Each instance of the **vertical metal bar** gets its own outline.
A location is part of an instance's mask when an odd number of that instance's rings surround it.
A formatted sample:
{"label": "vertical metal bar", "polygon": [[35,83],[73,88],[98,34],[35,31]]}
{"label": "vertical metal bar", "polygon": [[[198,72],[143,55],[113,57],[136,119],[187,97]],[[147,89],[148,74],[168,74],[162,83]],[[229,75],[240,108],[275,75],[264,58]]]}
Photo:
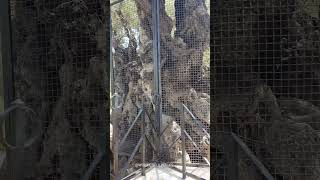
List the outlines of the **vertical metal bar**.
{"label": "vertical metal bar", "polygon": [[[8,108],[13,100],[14,96],[13,75],[13,69],[12,62],[14,55],[14,50],[12,47],[11,21],[10,0],[0,0],[0,23],[1,31],[0,29],[1,37],[1,47],[3,74],[2,73],[3,81],[3,87],[4,109]],[[7,149],[7,165],[9,170],[7,179],[14,180],[19,180],[19,162],[16,156],[16,152],[11,150]],[[12,115],[8,118],[10,119],[6,125],[5,130],[6,128],[6,135],[7,139],[11,144],[16,145],[16,138],[15,134],[16,126],[15,121],[12,121]]]}
{"label": "vertical metal bar", "polygon": [[[119,151],[118,132],[118,128],[117,117],[121,115],[119,108],[116,108],[112,109],[111,107],[111,114],[112,128],[113,126],[112,132],[113,130],[112,139],[113,157],[113,169],[114,179],[116,180],[120,179],[119,170],[119,155],[118,157]],[[111,47],[110,48],[110,77],[111,83],[110,81],[111,87],[111,91],[113,95],[114,90],[113,81],[114,81],[113,76],[113,67],[112,48],[112,41],[113,43],[112,36],[112,23],[111,14],[110,17],[110,43]],[[110,101],[111,105],[113,108],[112,101]]]}
{"label": "vertical metal bar", "polygon": [[110,14],[110,23],[109,21],[110,32],[109,36],[110,40],[110,48],[109,46],[110,50],[110,77],[111,95],[113,95],[114,91],[114,74],[113,67],[114,69],[113,65],[114,67],[113,60],[113,36],[112,21],[111,12]]}
{"label": "vertical metal bar", "polygon": [[[103,141],[103,143],[106,148],[102,150],[104,151],[103,154],[104,154],[101,160],[100,165],[99,172],[100,180],[105,180],[107,177],[109,180],[108,175],[110,174],[110,170],[108,164],[109,163],[110,165],[110,162],[107,157],[107,152],[108,152],[107,148],[110,144],[110,139],[104,138]],[[108,52],[108,44],[111,44],[112,41],[111,40],[112,27],[109,25],[113,25],[111,23],[111,14],[110,9],[106,11],[108,14],[109,18],[106,18],[105,27],[105,33],[106,49],[106,53]],[[105,133],[105,135],[110,137],[110,112],[111,106],[109,106],[109,112],[104,112],[103,119],[107,121],[105,128],[107,128],[103,130],[103,133]],[[106,63],[110,65],[110,60],[109,58],[112,57],[112,52],[109,52],[109,57],[107,56],[108,54],[106,54],[106,59],[105,58]],[[111,84],[107,84],[107,89],[110,89]],[[96,155],[97,156],[101,157],[101,153]],[[106,69],[108,73],[108,70],[110,71],[110,68],[107,66],[109,69]],[[110,82],[109,78],[108,80],[106,80]],[[110,46],[109,49],[110,51]],[[111,78],[110,76],[108,77]],[[107,83],[109,82],[104,82]]]}
{"label": "vertical metal bar", "polygon": [[0,9],[1,17],[0,15],[1,21],[0,22],[1,31],[0,29],[1,37],[1,49],[2,56],[3,78],[3,85],[4,95],[5,109],[9,107],[11,102],[13,101],[14,96],[13,79],[12,58],[13,54],[12,41],[11,28],[10,5],[9,0],[3,0],[1,1],[0,2]]}
{"label": "vertical metal bar", "polygon": [[181,123],[181,132],[182,148],[182,169],[183,179],[187,178],[186,177],[186,157],[185,153],[186,153],[185,147],[186,143],[185,138],[185,132],[184,134],[185,130],[184,112],[184,108],[185,107],[181,106],[181,114],[182,112],[180,121]]}
{"label": "vertical metal bar", "polygon": [[[160,7],[159,0],[152,0],[152,12],[153,42],[153,54],[154,74],[154,91],[155,111],[155,118],[157,125],[158,130],[158,134],[160,134],[161,130],[162,107],[161,106],[161,79],[160,72],[161,74],[160,45]],[[158,148],[159,152],[157,153],[160,154],[161,152],[161,139],[159,136]]]}
{"label": "vertical metal bar", "polygon": [[145,124],[145,110],[143,105],[142,109],[143,107],[143,111],[141,121],[141,127],[143,139],[142,146],[142,176],[145,176],[145,157],[146,143],[146,139]]}
{"label": "vertical metal bar", "polygon": [[[118,108],[112,109],[113,105],[112,106],[112,101],[110,101],[111,113],[111,119],[113,127],[113,135],[111,141],[112,141],[113,155],[113,169],[114,179],[116,180],[120,179],[119,174],[118,163],[119,165],[118,152],[119,148],[118,147],[118,130],[117,115],[120,115],[120,112]],[[114,91],[114,74],[113,67],[114,69],[113,58],[113,37],[112,18],[110,13],[110,37],[110,42],[109,46],[110,50],[110,77],[111,95],[113,95]]]}
{"label": "vertical metal bar", "polygon": [[[1,99],[0,99],[2,102],[0,103],[3,103],[2,105],[0,108],[1,113],[3,110],[4,112],[4,108],[3,104],[4,104],[3,101],[4,103],[4,91],[3,87],[4,89],[3,76],[3,67],[2,62],[3,64],[2,57],[2,50],[3,52],[2,47],[3,47],[2,44],[2,37],[1,39],[2,34],[1,32],[2,30],[1,23],[0,23],[0,75],[1,73],[0,81],[1,85],[0,83],[0,91]],[[0,20],[2,23],[2,18]],[[1,18],[2,16],[2,15],[1,13]]]}
{"label": "vertical metal bar", "polygon": [[113,149],[113,173],[115,177],[116,180],[118,180],[119,176],[119,172],[118,165],[119,161],[118,156],[119,147],[118,146],[118,124],[115,116],[118,114],[120,114],[116,108],[112,113],[113,127],[113,135],[112,139]]}

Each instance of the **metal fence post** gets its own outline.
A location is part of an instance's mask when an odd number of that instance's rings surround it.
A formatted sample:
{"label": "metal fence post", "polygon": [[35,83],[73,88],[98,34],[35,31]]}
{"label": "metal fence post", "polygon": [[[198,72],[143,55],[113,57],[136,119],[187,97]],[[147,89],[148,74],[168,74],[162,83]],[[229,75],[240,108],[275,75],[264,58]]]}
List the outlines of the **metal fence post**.
{"label": "metal fence post", "polygon": [[143,139],[142,146],[142,176],[145,176],[145,152],[146,148],[145,141],[146,143],[145,131],[146,133],[145,126],[145,111],[144,106],[142,107],[143,109],[141,125]]}
{"label": "metal fence post", "polygon": [[[14,57],[14,50],[12,47],[12,30],[11,19],[10,0],[0,0],[0,24],[1,42],[2,69],[3,87],[4,109],[7,109],[11,104],[10,103],[14,100],[13,71],[12,61]],[[7,179],[16,180],[20,179],[21,173],[21,169],[20,167],[21,163],[18,159],[16,150],[7,150],[7,156],[6,154],[7,159],[8,175]],[[6,131],[7,140],[14,145],[16,145],[16,125],[15,121],[11,121],[15,118],[10,115],[9,120],[5,127]]]}
{"label": "metal fence post", "polygon": [[[153,55],[154,75],[154,91],[155,111],[155,118],[157,125],[159,135],[161,132],[162,115],[161,94],[161,69],[160,48],[160,16],[160,7],[159,0],[152,0],[152,24],[153,30],[152,28],[153,36]],[[158,151],[158,155],[162,154],[161,153],[161,139],[159,136]]]}
{"label": "metal fence post", "polygon": [[185,129],[184,112],[184,108],[182,104],[181,109],[182,112],[180,121],[181,123],[181,132],[182,148],[182,169],[183,179],[187,178],[186,177],[186,157],[185,152],[186,154],[185,145],[186,141],[185,140]]}
{"label": "metal fence post", "polygon": [[[113,127],[113,136],[111,140],[112,141],[113,155],[113,169],[114,179],[117,180],[119,179],[118,160],[118,125],[116,116],[120,113],[118,107],[114,107],[113,104],[112,100],[110,101],[112,110],[111,115],[111,119]],[[112,95],[114,94],[114,90],[113,65],[113,52],[112,54],[113,46],[113,41],[112,34],[113,36],[112,30],[113,32],[112,23],[112,18],[110,14],[110,37],[110,42],[109,46],[110,50],[110,79],[111,91]]]}
{"label": "metal fence post", "polygon": [[117,123],[113,123],[113,140],[112,138],[113,144],[113,152],[114,150],[113,154],[113,158],[114,162],[113,163],[113,167],[115,178],[117,180],[118,180],[119,175],[118,162],[119,162],[118,159],[118,149],[119,151],[118,142],[118,125]]}
{"label": "metal fence post", "polygon": [[112,116],[113,124],[112,122],[113,128],[113,135],[112,139],[113,157],[113,173],[115,178],[113,179],[117,180],[119,179],[119,175],[118,162],[119,162],[118,155],[118,149],[119,151],[118,142],[118,125],[116,117],[118,113],[119,115],[118,109],[113,109]]}

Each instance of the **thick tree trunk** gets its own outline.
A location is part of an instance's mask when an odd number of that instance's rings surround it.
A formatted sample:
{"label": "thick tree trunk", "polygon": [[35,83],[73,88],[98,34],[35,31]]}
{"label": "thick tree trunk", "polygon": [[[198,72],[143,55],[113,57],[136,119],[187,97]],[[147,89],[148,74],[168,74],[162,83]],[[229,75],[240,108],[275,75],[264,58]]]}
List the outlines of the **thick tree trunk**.
{"label": "thick tree trunk", "polygon": [[[209,17],[204,4],[197,4],[192,1],[187,1],[188,4],[179,10],[187,12],[185,18],[180,18],[180,22],[184,28],[180,29],[184,39],[178,36],[174,37],[171,36],[174,24],[172,20],[167,14],[165,8],[165,0],[160,0],[160,28],[161,78],[162,86],[163,118],[162,129],[168,126],[163,136],[164,140],[161,146],[168,147],[172,144],[181,133],[179,125],[180,114],[176,111],[181,107],[181,103],[185,103],[205,125],[210,125],[209,106],[209,80],[201,77],[209,77],[208,72],[202,71],[203,53],[208,46],[209,42]],[[122,24],[125,28],[127,32],[127,36],[130,40],[128,48],[120,48],[119,43],[115,43],[115,47],[114,60],[116,64],[115,73],[115,86],[116,90],[123,98],[122,117],[120,121],[120,127],[128,127],[136,116],[139,108],[143,103],[153,118],[153,107],[152,103],[153,95],[153,73],[152,50],[152,24],[151,1],[147,0],[136,0],[135,2],[141,29],[139,31],[141,43],[137,52],[137,43],[130,28],[125,20],[126,16],[122,18]],[[178,141],[167,154],[163,159],[168,158],[166,161],[179,161],[181,153],[181,143]],[[188,125],[188,131],[192,137],[204,138],[204,134],[191,123],[187,121],[192,125]],[[204,156],[209,156],[209,147],[204,141],[200,146],[204,151]],[[188,154],[194,151],[193,145],[188,141]],[[120,128],[122,136],[126,133],[127,128]],[[195,24],[186,23],[191,19]],[[135,145],[137,143],[126,143]],[[118,17],[123,15],[118,13]],[[150,152],[153,152],[150,146]],[[185,116],[190,119],[188,115]]]}
{"label": "thick tree trunk", "polygon": [[[214,106],[214,115],[212,124],[215,131],[232,131],[245,139],[249,143],[257,156],[277,178],[298,180],[307,179],[318,180],[320,170],[318,165],[320,161],[315,152],[319,152],[318,142],[319,138],[318,114],[319,108],[319,86],[320,80],[318,76],[319,66],[319,48],[318,37],[319,19],[312,19],[303,8],[302,1],[297,0],[281,1],[242,1],[237,1],[216,3],[214,30],[214,71],[213,75],[214,87],[214,97],[212,102]],[[240,168],[242,179],[249,179],[253,176],[252,167],[247,165]],[[303,149],[312,146],[312,151]],[[215,147],[219,146],[216,141]],[[254,179],[264,179],[258,177]],[[218,135],[214,138],[219,139]]]}
{"label": "thick tree trunk", "polygon": [[30,0],[32,1],[13,1],[12,6],[15,12],[12,17],[15,49],[17,53],[14,65],[16,97],[20,98],[33,108],[40,116],[43,127],[43,135],[40,141],[26,150],[24,159],[22,159],[24,179],[45,179],[49,176],[66,180],[80,179],[84,174],[92,160],[84,155],[89,153],[94,156],[97,152],[105,151],[107,134],[106,111],[108,102],[107,83],[107,66],[106,61],[107,53],[106,49],[107,45],[106,19],[108,14],[105,2],[99,1],[81,1],[73,0],[69,1],[59,0],[53,2]]}

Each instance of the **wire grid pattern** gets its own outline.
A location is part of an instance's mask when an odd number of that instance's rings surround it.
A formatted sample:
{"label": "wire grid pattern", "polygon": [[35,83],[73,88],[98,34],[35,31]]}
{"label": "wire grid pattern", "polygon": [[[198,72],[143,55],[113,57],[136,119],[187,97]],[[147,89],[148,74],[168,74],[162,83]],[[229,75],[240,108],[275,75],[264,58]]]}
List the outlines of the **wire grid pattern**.
{"label": "wire grid pattern", "polygon": [[[201,122],[208,133],[210,133],[210,80],[209,76],[210,72],[209,58],[210,50],[209,46],[210,24],[210,1],[194,0],[187,0],[183,1],[160,1],[160,34],[161,74],[162,102],[162,109],[165,116],[162,120],[166,123],[167,119],[171,119],[169,127],[166,131],[169,134],[174,134],[176,124],[180,128],[182,115],[181,108],[182,102],[188,107],[197,120]],[[203,157],[210,159],[209,146],[209,139],[204,133],[196,124],[189,113],[185,113],[183,118],[186,123],[186,130],[193,141],[186,137],[186,148],[188,163],[205,163]],[[181,140],[179,140],[173,148],[168,149],[175,139],[170,140],[164,140],[164,153],[167,154],[163,161],[181,161]],[[198,146],[200,151],[193,145],[192,141]],[[164,129],[168,124],[162,124]],[[178,151],[180,154],[174,154]]]}
{"label": "wire grid pattern", "polygon": [[[107,55],[106,48],[107,39],[106,18],[107,11],[104,4],[99,1],[75,1],[57,0],[53,1],[11,0],[11,14],[13,41],[14,70],[16,97],[20,98],[37,112],[42,123],[43,133],[41,139],[31,147],[24,150],[17,160],[20,168],[15,169],[16,179],[69,179],[81,179],[84,175],[97,154],[106,150],[107,127],[107,88],[106,59]],[[105,179],[107,175],[107,168],[99,165],[90,179]]]}
{"label": "wire grid pattern", "polygon": [[[315,1],[279,0],[281,1],[266,0],[262,1],[258,0],[239,1],[218,0],[213,2],[214,9],[213,16],[213,48],[214,66],[213,75],[214,89],[213,100],[213,131],[225,133],[234,132],[243,140],[276,179],[318,179],[320,170],[320,151],[319,120],[318,116],[319,108],[319,76],[318,72],[320,63],[319,58],[319,4]],[[257,168],[251,162],[246,154],[241,150],[232,150],[236,153],[240,153],[239,158],[234,160],[238,164],[239,179],[263,179]],[[228,169],[223,179],[227,179]],[[217,142],[212,146],[222,145]],[[215,174],[216,179],[222,175]]]}
{"label": "wire grid pattern", "polygon": [[[209,123],[207,122],[209,118],[209,65],[208,54],[210,53],[208,45],[209,41],[209,1],[204,4],[200,1],[190,1],[181,5],[178,1],[160,1],[160,38],[162,105],[163,113],[161,127],[163,131],[161,148],[165,151],[161,151],[160,157],[152,156],[152,149],[148,142],[147,159],[153,162],[158,159],[163,163],[168,163],[174,161],[181,161],[180,119],[181,113],[178,109],[184,103],[193,111],[196,106],[202,107],[197,109],[198,120],[201,120],[209,134]],[[113,43],[113,62],[114,84],[115,92],[123,98],[122,115],[119,126],[119,142],[124,136],[139,112],[139,108],[143,103],[146,109],[151,116],[151,121],[156,124],[154,121],[153,102],[154,89],[153,74],[154,70],[152,56],[153,51],[152,46],[152,20],[151,1],[142,1],[126,0],[112,7]],[[209,156],[209,148],[204,142],[204,137],[203,132],[196,127],[189,114],[185,114],[186,121],[188,119],[187,131],[195,142],[205,152],[201,153],[194,148],[190,140],[187,140],[187,152],[191,161],[188,163],[203,163],[203,158],[199,155]],[[141,137],[140,125],[140,119],[130,133],[124,147],[120,147],[119,155],[120,155],[119,163],[121,168],[131,152]],[[201,21],[205,31],[196,32],[194,28],[187,24],[188,20]],[[128,171],[134,170],[134,164],[139,162],[139,151]],[[205,13],[192,17],[193,12],[196,12],[197,9]],[[152,126],[147,124],[148,133],[152,138]],[[184,73],[182,72],[184,66],[188,67],[188,71]],[[187,59],[190,58],[194,62],[188,61],[182,62],[183,58]],[[151,139],[156,146],[157,137]],[[192,35],[201,34],[196,39]],[[189,28],[192,34],[186,35]],[[175,26],[176,18],[180,21]],[[125,156],[123,150],[128,149]],[[191,104],[195,100],[198,104]],[[180,29],[176,31],[178,25]],[[171,149],[167,150],[171,144]],[[184,41],[188,41],[188,45]]]}
{"label": "wire grid pattern", "polygon": [[[148,8],[143,8],[144,4],[142,2],[133,0],[126,0],[111,7],[112,21],[112,38],[113,64],[112,71],[114,79],[114,93],[118,94],[121,98],[122,106],[117,110],[120,111],[118,118],[116,117],[118,125],[118,142],[120,143],[128,132],[131,125],[136,121],[123,144],[119,146],[119,168],[122,173],[121,176],[124,176],[136,170],[140,167],[142,155],[140,147],[126,170],[125,165],[138,143],[141,137],[141,124],[143,119],[142,115],[138,115],[144,104],[144,110],[151,116],[149,121],[145,113],[145,121],[154,123],[152,103],[153,72],[152,47],[151,15],[147,14],[144,18],[141,10],[148,10]],[[146,143],[146,161],[151,163],[153,152],[149,143]],[[154,144],[152,136],[150,123],[147,123],[148,133],[150,139]]]}
{"label": "wire grid pattern", "polygon": [[227,178],[227,173],[226,168],[227,168],[225,163],[226,161],[226,155],[224,152],[224,147],[220,145],[218,145],[214,147],[216,148],[211,149],[213,157],[212,155],[212,157],[214,161],[213,168],[211,174],[213,174],[213,179],[218,180],[226,180]]}

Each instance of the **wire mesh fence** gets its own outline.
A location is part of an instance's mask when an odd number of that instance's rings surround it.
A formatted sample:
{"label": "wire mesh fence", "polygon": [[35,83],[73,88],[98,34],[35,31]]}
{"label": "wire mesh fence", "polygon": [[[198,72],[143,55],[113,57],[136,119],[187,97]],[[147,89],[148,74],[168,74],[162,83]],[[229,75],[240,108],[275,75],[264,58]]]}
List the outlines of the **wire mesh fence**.
{"label": "wire mesh fence", "polygon": [[[148,113],[150,117],[153,117],[152,98],[153,74],[152,51],[152,40],[145,37],[152,34],[150,27],[144,28],[143,24],[152,23],[141,18],[140,8],[138,3],[133,0],[127,0],[111,6],[112,24],[112,52],[113,50],[112,61],[113,85],[112,89],[115,100],[119,102],[119,106],[114,108],[112,113],[116,114],[113,120],[113,127],[117,128],[118,138],[114,140],[120,142],[126,137],[124,143],[120,144],[118,148],[113,151],[118,151],[119,159],[119,169],[121,178],[129,174],[141,167],[142,160],[141,147],[135,155],[133,152],[141,137],[141,123],[143,122],[139,112],[144,108]],[[151,161],[153,155],[150,144],[147,144],[147,160]],[[125,167],[132,153],[134,156],[128,167]],[[150,125],[149,122],[148,131],[151,132]],[[150,141],[152,136],[148,133]]]}
{"label": "wire mesh fence", "polygon": [[[213,79],[214,83],[213,106],[213,129],[215,136],[213,142],[214,152],[225,152],[226,159],[228,159],[228,151],[239,156],[224,163],[227,167],[225,172],[217,170],[213,173],[215,179],[234,179],[230,176],[235,169],[240,179],[265,179],[259,169],[248,156],[248,153],[240,148],[226,149],[219,139],[231,132],[235,133],[251,150],[257,159],[261,161],[275,179],[279,180],[296,179],[319,179],[320,168],[319,163],[320,158],[319,149],[319,121],[318,117],[319,107],[319,78],[318,74],[320,62],[319,57],[319,1],[287,0],[281,1],[265,0],[231,1],[223,0],[221,1],[213,1],[214,10],[213,15],[213,51],[214,62]],[[215,159],[214,164],[220,164],[224,161]],[[228,166],[236,163],[236,167]]]}
{"label": "wire mesh fence", "polygon": [[[122,114],[117,117],[119,124],[119,143],[137,116],[140,108],[143,107],[150,116],[147,126],[148,138],[147,149],[149,162],[182,163],[181,126],[181,117],[187,122],[185,131],[189,134],[186,140],[187,163],[204,163],[210,159],[209,137],[210,115],[210,107],[209,76],[210,70],[209,29],[210,1],[188,0],[184,1],[164,0],[159,0],[159,41],[155,42],[154,35],[155,20],[153,16],[152,1],[126,0],[112,6],[113,45],[113,58],[114,94],[121,98],[122,106],[112,112]],[[138,124],[134,125],[130,136],[134,148],[141,136],[140,119]],[[157,128],[156,106],[158,108],[156,90],[161,88],[161,115],[160,132]],[[159,57],[161,61],[159,67],[153,62],[157,51],[153,43],[160,43]],[[119,165],[121,169],[129,156],[122,156],[121,147],[119,147]],[[142,163],[138,153],[135,160],[131,164],[129,171],[134,171],[135,164]],[[182,114],[181,109],[184,103],[191,113]],[[160,84],[156,83],[155,71],[160,71]],[[204,127],[200,129],[194,121],[200,122]]]}
{"label": "wire mesh fence", "polygon": [[[15,98],[20,98],[37,113],[42,124],[42,137],[30,147],[19,151],[8,150],[8,157],[5,170],[9,175],[0,179],[24,179],[66,179],[70,180],[89,179],[104,179],[109,175],[103,162],[91,172],[87,171],[93,164],[92,162],[106,154],[107,144],[108,97],[107,58],[109,53],[107,49],[108,32],[108,15],[107,2],[97,1],[67,1],[63,0],[47,1],[19,0],[11,0],[10,4],[13,66]],[[21,143],[30,132],[22,129],[23,118],[17,125],[15,129],[8,130],[20,134],[13,143]],[[25,129],[30,128],[31,124],[25,124]]]}
{"label": "wire mesh fence", "polygon": [[[209,1],[188,0],[184,1],[167,1],[160,6],[160,35],[161,71],[162,105],[162,109],[165,116],[164,121],[168,118],[172,120],[170,128],[166,130],[167,136],[175,133],[175,127],[181,125],[181,117],[186,121],[186,131],[190,136],[186,138],[186,151],[189,163],[204,163],[203,156],[208,159],[210,153],[205,152],[207,147],[209,150],[209,144],[206,144],[205,139],[209,140],[209,136],[208,138],[197,125],[189,113],[184,116],[181,116],[181,104],[184,103],[189,109],[192,115],[205,126],[206,131],[210,133],[209,129],[210,121],[210,83],[209,79],[210,69],[209,57],[210,50],[209,46],[210,38],[210,16],[209,11],[210,5]],[[174,151],[181,153],[181,141],[179,141],[174,149],[166,149],[171,153],[167,153],[173,161],[179,161],[179,154],[173,155]],[[166,142],[169,146],[174,141]],[[166,124],[162,125],[165,129]]]}

